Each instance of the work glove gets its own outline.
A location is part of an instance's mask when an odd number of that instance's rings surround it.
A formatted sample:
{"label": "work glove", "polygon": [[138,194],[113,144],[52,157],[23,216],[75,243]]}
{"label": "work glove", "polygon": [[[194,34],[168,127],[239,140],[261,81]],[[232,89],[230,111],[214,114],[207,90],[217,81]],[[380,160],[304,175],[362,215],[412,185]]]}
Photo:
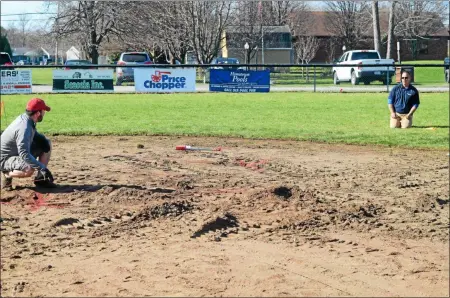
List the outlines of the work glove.
{"label": "work glove", "polygon": [[38,174],[35,180],[35,181],[37,180],[41,181],[50,182],[52,183],[54,180],[53,176],[49,169],[47,168],[43,169],[41,169]]}

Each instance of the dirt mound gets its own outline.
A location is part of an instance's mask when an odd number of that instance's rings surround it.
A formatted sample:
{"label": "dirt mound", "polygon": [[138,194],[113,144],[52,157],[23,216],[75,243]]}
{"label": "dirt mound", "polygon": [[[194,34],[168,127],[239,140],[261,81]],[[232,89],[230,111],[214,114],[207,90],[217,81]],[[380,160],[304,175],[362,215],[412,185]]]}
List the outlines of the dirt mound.
{"label": "dirt mound", "polygon": [[176,187],[181,190],[190,190],[194,189],[194,182],[191,180],[180,180],[176,182]]}
{"label": "dirt mound", "polygon": [[145,208],[138,213],[135,217],[138,220],[150,220],[159,218],[164,217],[176,217],[186,212],[193,210],[194,206],[189,201],[183,200],[184,201],[172,202],[164,202],[163,204],[155,206]]}

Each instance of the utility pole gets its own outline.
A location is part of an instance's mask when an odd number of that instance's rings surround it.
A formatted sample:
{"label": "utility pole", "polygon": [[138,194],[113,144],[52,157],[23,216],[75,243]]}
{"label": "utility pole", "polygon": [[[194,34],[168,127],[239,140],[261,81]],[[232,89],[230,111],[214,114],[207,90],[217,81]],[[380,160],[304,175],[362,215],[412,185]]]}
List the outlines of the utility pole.
{"label": "utility pole", "polygon": [[[449,22],[448,25],[448,35],[449,33],[447,44],[447,57],[450,57],[450,19],[447,21]],[[449,17],[450,15],[450,0],[448,1]]]}

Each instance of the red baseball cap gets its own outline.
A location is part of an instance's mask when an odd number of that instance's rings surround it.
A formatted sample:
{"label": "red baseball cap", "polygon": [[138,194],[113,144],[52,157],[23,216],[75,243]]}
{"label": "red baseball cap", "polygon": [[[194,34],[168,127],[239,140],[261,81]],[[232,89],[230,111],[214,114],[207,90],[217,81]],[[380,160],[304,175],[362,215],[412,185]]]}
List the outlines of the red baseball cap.
{"label": "red baseball cap", "polygon": [[50,111],[51,109],[50,107],[45,104],[44,100],[43,100],[39,98],[33,98],[27,103],[26,110],[34,112],[35,111],[39,111],[43,110]]}

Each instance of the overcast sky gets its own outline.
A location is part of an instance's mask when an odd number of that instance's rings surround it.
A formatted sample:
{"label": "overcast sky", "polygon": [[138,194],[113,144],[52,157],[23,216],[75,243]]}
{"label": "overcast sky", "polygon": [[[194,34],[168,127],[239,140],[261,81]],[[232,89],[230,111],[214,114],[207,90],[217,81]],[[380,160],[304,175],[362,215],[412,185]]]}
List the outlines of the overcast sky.
{"label": "overcast sky", "polygon": [[7,28],[11,26],[15,22],[19,20],[19,15],[10,15],[10,14],[33,13],[39,13],[41,14],[30,15],[26,15],[27,18],[30,19],[30,25],[35,26],[40,26],[45,24],[50,15],[44,13],[53,12],[46,9],[45,1],[9,1],[1,0],[1,26]]}

